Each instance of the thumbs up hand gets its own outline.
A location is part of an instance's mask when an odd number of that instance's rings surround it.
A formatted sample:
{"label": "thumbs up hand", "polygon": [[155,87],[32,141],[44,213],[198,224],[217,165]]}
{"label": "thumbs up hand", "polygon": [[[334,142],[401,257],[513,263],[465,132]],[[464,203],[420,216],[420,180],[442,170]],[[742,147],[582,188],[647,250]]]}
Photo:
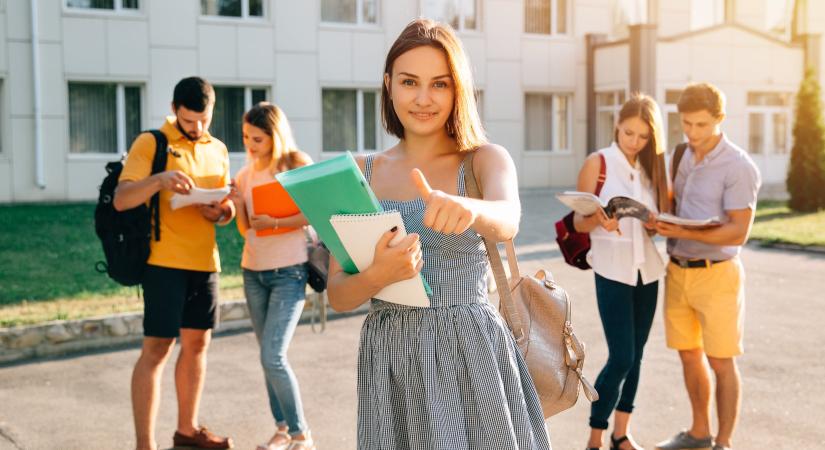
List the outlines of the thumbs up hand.
{"label": "thumbs up hand", "polygon": [[411,174],[412,181],[426,205],[423,221],[424,225],[439,233],[448,234],[461,234],[471,227],[478,216],[470,207],[470,202],[466,198],[447,194],[442,191],[432,189],[420,169],[412,169]]}

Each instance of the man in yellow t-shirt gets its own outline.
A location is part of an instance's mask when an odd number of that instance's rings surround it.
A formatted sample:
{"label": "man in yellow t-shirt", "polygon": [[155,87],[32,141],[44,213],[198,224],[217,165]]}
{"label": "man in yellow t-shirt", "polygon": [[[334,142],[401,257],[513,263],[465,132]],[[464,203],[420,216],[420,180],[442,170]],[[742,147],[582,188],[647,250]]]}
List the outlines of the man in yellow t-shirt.
{"label": "man in yellow t-shirt", "polygon": [[154,428],[160,397],[160,382],[162,371],[178,337],[182,343],[175,374],[178,400],[178,425],[173,439],[174,445],[195,448],[232,448],[231,440],[211,433],[198,423],[198,408],[205,377],[206,353],[217,318],[219,257],[215,236],[215,224],[225,225],[234,217],[234,207],[231,201],[189,206],[173,210],[169,204],[173,194],[187,195],[193,187],[216,188],[227,186],[230,180],[229,161],[226,146],[208,133],[215,101],[214,89],[206,80],[196,77],[182,79],[175,87],[172,105],[173,117],[169,117],[160,129],[168,140],[166,171],[151,175],[151,169],[156,147],[154,137],[148,133],[141,134],[133,143],[120,176],[113,206],[118,210],[126,210],[147,202],[159,191],[160,240],[151,239],[151,251],[141,283],[144,293],[144,337],[142,351],[134,369],[131,387],[137,450],[156,450]]}

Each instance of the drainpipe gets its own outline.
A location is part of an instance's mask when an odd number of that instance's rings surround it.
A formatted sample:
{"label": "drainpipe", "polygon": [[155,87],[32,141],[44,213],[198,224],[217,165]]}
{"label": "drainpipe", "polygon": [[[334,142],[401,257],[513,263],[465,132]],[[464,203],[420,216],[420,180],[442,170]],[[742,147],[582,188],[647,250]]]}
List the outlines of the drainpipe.
{"label": "drainpipe", "polygon": [[41,136],[42,130],[41,105],[40,78],[39,51],[39,38],[37,0],[31,0],[31,11],[32,63],[33,101],[34,125],[34,140],[35,160],[36,184],[41,190],[46,188],[44,168],[44,161]]}

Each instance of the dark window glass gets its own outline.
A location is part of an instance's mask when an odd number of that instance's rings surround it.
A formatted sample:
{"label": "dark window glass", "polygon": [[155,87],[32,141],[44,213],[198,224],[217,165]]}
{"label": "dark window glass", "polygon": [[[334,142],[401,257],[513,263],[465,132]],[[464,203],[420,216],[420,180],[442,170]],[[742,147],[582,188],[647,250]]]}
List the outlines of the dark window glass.
{"label": "dark window glass", "polygon": [[376,98],[377,96],[375,92],[363,92],[364,118],[363,124],[364,128],[364,150],[377,150],[376,127]]}
{"label": "dark window glass", "polygon": [[252,89],[251,92],[252,105],[254,105],[258,103],[263,101],[267,101],[266,94],[266,90],[264,89]]}
{"label": "dark window glass", "polygon": [[67,6],[74,8],[97,9],[114,9],[114,0],[67,0]]}
{"label": "dark window glass", "polygon": [[70,153],[117,153],[116,84],[69,83],[69,111]]}
{"label": "dark window glass", "polygon": [[227,16],[234,17],[241,17],[241,0],[201,0],[202,14],[207,15]]}
{"label": "dark window glass", "polygon": [[346,150],[357,151],[356,90],[324,89],[322,95],[323,151],[342,151]]}
{"label": "dark window glass", "polygon": [[230,152],[244,152],[242,136],[242,117],[245,111],[244,92],[244,87],[215,87],[216,102],[214,107],[212,123],[210,127],[210,131],[212,135],[224,142]]}
{"label": "dark window glass", "polygon": [[129,145],[137,136],[141,130],[141,107],[140,88],[136,86],[126,86],[124,89],[125,127],[125,142]]}

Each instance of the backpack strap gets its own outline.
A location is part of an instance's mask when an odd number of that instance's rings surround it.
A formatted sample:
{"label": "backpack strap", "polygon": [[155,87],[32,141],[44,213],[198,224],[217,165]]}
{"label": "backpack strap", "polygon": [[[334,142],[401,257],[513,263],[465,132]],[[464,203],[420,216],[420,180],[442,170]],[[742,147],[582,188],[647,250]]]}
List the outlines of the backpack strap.
{"label": "backpack strap", "polygon": [[675,187],[675,181],[677,174],[679,166],[686,150],[688,144],[683,142],[683,143],[678,144],[675,148],[672,160],[671,175],[671,183],[674,187],[672,190],[673,194],[671,202],[672,211],[673,211],[675,215],[676,208]]}
{"label": "backpack strap", "polygon": [[[505,273],[501,256],[495,243],[481,237],[485,245],[494,275],[501,305],[509,319],[510,328],[516,341],[520,342],[525,338],[524,329],[521,318],[513,302],[508,281]],[[475,151],[469,151],[464,160],[464,180],[467,197],[481,200],[483,198],[473,171],[473,162]],[[516,281],[520,278],[520,274],[513,241],[512,239],[505,242],[506,251],[511,274],[511,280]]]}
{"label": "backpack strap", "polygon": [[602,153],[598,153],[600,161],[600,170],[595,191],[595,195],[598,197],[600,194],[606,180],[606,163],[604,155]]}
{"label": "backpack strap", "polygon": [[[155,154],[154,154],[151,174],[153,175],[165,171],[168,157],[168,140],[164,133],[156,129],[148,130],[153,136],[156,142]],[[160,229],[159,206],[160,192],[156,192],[150,199],[150,215],[152,219],[154,235],[156,241],[160,241]]]}

